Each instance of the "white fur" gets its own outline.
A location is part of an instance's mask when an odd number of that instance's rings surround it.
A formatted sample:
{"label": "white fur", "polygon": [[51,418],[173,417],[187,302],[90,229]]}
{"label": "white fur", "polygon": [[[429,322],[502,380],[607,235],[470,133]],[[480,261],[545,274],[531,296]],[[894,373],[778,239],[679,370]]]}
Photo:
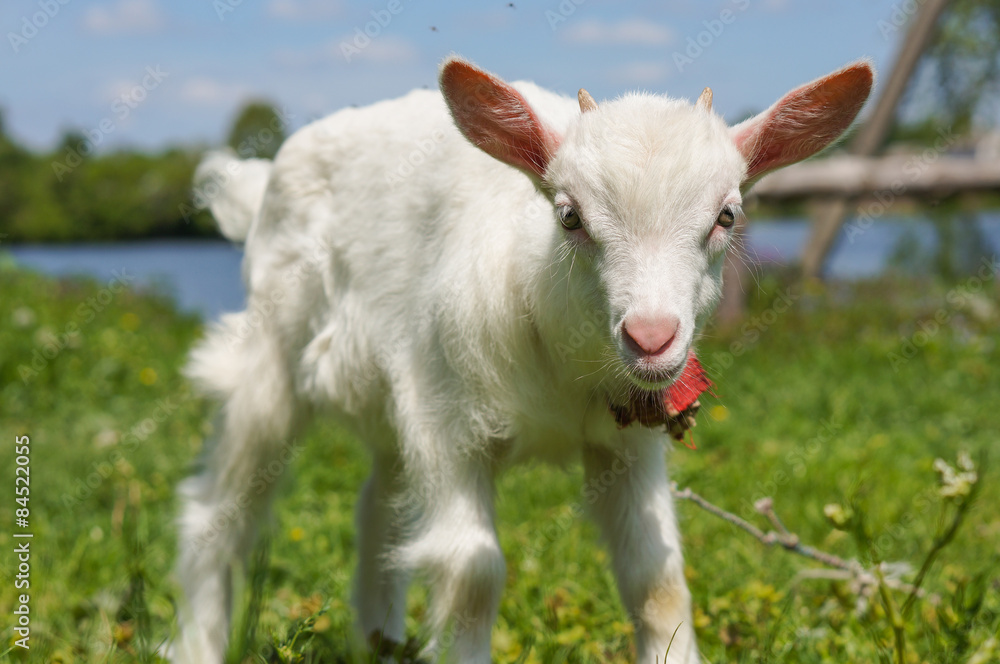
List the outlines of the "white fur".
{"label": "white fur", "polygon": [[257,212],[260,208],[270,174],[272,163],[264,159],[238,160],[230,150],[221,150],[207,154],[195,172],[194,187],[199,203],[208,205],[222,232],[228,238],[235,241],[245,240]]}
{"label": "white fur", "polygon": [[[253,478],[288,457],[287,443],[314,411],[331,412],[352,427],[373,451],[374,468],[358,510],[360,566],[354,599],[362,636],[383,629],[386,637],[403,643],[405,594],[411,571],[425,573],[432,590],[430,658],[446,650],[454,661],[477,664],[490,662],[490,632],[506,575],[494,524],[493,483],[497,470],[521,459],[583,460],[588,479],[616,477],[610,487],[587,500],[610,548],[625,608],[636,625],[639,662],[661,659],[676,629],[667,662],[698,662],[678,534],[664,465],[665,434],[635,424],[620,430],[608,409],[639,389],[662,389],[682,370],[698,327],[719,296],[721,261],[730,233],[715,223],[723,205],[738,205],[748,161],[721,118],[680,100],[633,93],[581,115],[577,102],[522,82],[514,84],[558,147],[539,174],[511,167],[475,148],[456,128],[440,92],[419,91],[362,109],[346,109],[302,129],[277,154],[258,213],[232,199],[259,200],[242,184],[226,191],[227,202],[212,211],[230,217],[228,234],[238,238],[245,220],[254,219],[246,244],[247,310],[225,318],[193,352],[189,374],[202,389],[223,402],[221,434],[202,475],[184,484],[179,574],[185,593],[175,662],[219,663],[228,632],[230,574],[252,547],[255,527],[266,515],[272,486],[255,492]],[[629,316],[680,321],[675,343],[659,358],[636,357],[623,341],[622,324]],[[562,228],[554,210],[569,201],[582,213],[589,237]],[[518,104],[504,103],[495,117],[526,117]],[[459,122],[471,136],[479,110]],[[215,158],[214,173],[230,163]]]}

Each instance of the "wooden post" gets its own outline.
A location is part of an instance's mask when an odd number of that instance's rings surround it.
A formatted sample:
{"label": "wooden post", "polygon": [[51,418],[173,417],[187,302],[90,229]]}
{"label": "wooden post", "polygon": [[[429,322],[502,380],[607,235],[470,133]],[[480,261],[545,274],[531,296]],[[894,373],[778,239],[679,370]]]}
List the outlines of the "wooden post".
{"label": "wooden post", "polygon": [[836,156],[794,165],[766,176],[754,188],[752,196],[763,202],[779,203],[793,199],[811,201],[836,199],[881,198],[883,203],[903,199],[937,198],[959,192],[1000,192],[1000,158],[992,158],[987,155],[957,157],[942,154],[956,137],[943,135],[944,142],[933,149],[878,157]]}
{"label": "wooden post", "polygon": [[[871,156],[879,149],[894,120],[897,106],[922,54],[931,41],[939,18],[947,6],[948,0],[928,0],[919,10],[904,38],[896,60],[870,118],[863,124],[848,148],[851,153],[862,156]],[[857,199],[846,198],[820,207],[820,211],[814,218],[812,231],[802,256],[802,272],[805,277],[820,277],[827,257],[838,235],[846,214],[856,208]]]}

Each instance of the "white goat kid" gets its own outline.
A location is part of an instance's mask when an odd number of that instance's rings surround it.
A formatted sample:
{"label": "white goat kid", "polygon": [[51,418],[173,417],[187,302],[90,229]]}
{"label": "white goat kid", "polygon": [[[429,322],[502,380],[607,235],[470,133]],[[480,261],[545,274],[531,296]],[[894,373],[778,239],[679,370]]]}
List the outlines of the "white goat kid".
{"label": "white goat kid", "polygon": [[221,663],[229,629],[231,574],[245,559],[268,509],[273,486],[259,479],[287,463],[289,441],[315,410],[333,411],[370,446],[375,461],[357,515],[360,562],[354,599],[362,635],[403,643],[405,599],[410,572],[424,572],[431,588],[432,637],[424,656],[477,664],[490,662],[490,636],[506,574],[494,524],[493,485],[497,469],[524,458],[582,458],[588,482],[614,474],[612,485],[586,496],[611,552],[623,604],[636,627],[638,659],[643,663],[666,662],[698,662],[677,528],[664,463],[665,434],[639,422],[622,427],[612,411],[653,395],[656,399],[685,369],[696,332],[720,293],[721,265],[745,189],[764,173],[810,156],[831,143],[850,125],[870,92],[874,72],[862,61],[790,92],[767,111],[730,129],[712,110],[709,90],[696,103],[636,93],[597,105],[584,90],[575,101],[523,82],[510,85],[456,57],[441,66],[441,92],[415,91],[400,99],[336,113],[297,132],[283,145],[268,175],[267,164],[213,156],[199,170],[199,180],[224,183],[211,208],[228,236],[246,240],[247,311],[224,317],[193,352],[189,372],[201,389],[222,401],[221,430],[202,474],[185,482],[178,574],[185,594],[173,656],[180,663]]}

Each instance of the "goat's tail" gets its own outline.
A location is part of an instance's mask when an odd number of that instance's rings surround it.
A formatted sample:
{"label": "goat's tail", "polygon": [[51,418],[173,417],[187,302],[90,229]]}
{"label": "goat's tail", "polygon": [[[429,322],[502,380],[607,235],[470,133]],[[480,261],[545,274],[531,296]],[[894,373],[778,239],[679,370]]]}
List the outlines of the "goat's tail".
{"label": "goat's tail", "polygon": [[197,168],[194,178],[195,195],[198,202],[209,207],[224,236],[236,242],[244,241],[261,207],[273,163],[265,159],[254,159],[240,160],[230,150],[220,150],[207,153]]}
{"label": "goat's tail", "polygon": [[209,330],[207,338],[194,348],[186,373],[200,391],[223,401],[215,444],[208,447],[203,471],[180,485],[179,492],[183,507],[179,521],[179,553],[176,574],[184,593],[178,604],[179,636],[172,646],[165,649],[175,664],[220,664],[225,660],[235,581],[239,579],[254,545],[259,525],[264,522],[279,479],[298,453],[291,445],[302,413],[280,344],[264,327],[267,321],[244,313],[224,315],[221,323]]}

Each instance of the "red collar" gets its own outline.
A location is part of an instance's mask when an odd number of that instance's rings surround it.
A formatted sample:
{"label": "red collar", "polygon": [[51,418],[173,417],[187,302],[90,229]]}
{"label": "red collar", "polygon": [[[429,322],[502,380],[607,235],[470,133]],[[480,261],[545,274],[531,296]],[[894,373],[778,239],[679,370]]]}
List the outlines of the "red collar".
{"label": "red collar", "polygon": [[608,405],[620,428],[628,426],[634,421],[638,421],[641,425],[651,427],[666,425],[667,432],[678,441],[682,440],[685,432],[695,425],[695,417],[700,407],[698,396],[707,391],[711,394],[712,384],[692,351],[683,372],[670,387],[657,391],[638,391],[630,402],[622,406]]}

